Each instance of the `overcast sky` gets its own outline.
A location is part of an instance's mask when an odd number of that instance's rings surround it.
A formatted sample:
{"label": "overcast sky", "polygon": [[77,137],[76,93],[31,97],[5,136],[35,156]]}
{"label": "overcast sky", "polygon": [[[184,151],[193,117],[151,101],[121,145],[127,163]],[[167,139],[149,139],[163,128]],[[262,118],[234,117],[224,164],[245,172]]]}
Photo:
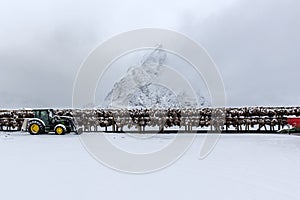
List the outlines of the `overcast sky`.
{"label": "overcast sky", "polygon": [[84,0],[80,1],[62,0],[50,0],[42,1],[32,0],[26,1],[16,0],[6,1],[0,0],[0,107],[70,107],[72,103],[72,88],[78,69],[90,51],[106,39],[116,34],[134,29],[147,27],[164,28],[175,30],[186,34],[203,45],[216,63],[223,77],[227,95],[227,102],[228,106],[293,105],[300,105],[299,81],[300,69],[300,0],[191,0],[181,1],[169,0],[165,1],[157,0],[146,1],[134,0],[118,1],[114,0],[100,1]]}

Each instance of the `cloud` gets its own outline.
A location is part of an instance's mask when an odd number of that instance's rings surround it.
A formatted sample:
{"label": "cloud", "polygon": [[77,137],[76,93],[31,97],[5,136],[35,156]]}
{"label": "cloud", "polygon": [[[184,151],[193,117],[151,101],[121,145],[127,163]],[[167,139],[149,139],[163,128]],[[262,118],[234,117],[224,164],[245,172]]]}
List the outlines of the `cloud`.
{"label": "cloud", "polygon": [[255,105],[299,105],[300,97],[300,93],[298,93],[298,82],[300,59],[299,55],[300,51],[300,2],[295,0],[281,1],[257,1],[259,0],[249,1],[243,0],[226,9],[219,13],[214,14],[201,21],[193,21],[190,15],[182,27],[182,31],[195,38],[205,46],[217,64],[223,77],[228,99],[228,104],[232,106]]}
{"label": "cloud", "polygon": [[76,28],[67,23],[46,31],[45,34],[38,35],[39,30],[35,33],[39,36],[33,38],[29,37],[26,43],[13,44],[7,49],[1,48],[0,61],[1,76],[0,83],[0,94],[5,96],[5,98],[1,98],[0,102],[3,107],[12,106],[10,102],[15,102],[15,107],[70,107],[71,103],[72,85],[78,68],[85,57],[89,52],[94,41],[93,31],[89,30],[85,24],[80,24],[80,28],[85,27],[86,32],[84,33]]}
{"label": "cloud", "polygon": [[299,69],[299,61],[300,9],[299,1],[293,0],[282,1],[234,0],[207,0],[199,1],[193,0],[183,1],[160,1],[156,0],[147,2],[135,0],[125,1],[76,1],[76,3],[66,0],[58,1],[30,1],[9,1],[2,5],[0,9],[0,69],[1,74],[0,85],[0,107],[12,106],[17,107],[70,107],[73,82],[80,65],[90,52],[101,42],[115,34],[133,29],[145,27],[157,27],[178,30],[194,38],[205,46],[219,67],[227,90],[229,105],[287,105],[298,104],[300,97],[297,84]]}

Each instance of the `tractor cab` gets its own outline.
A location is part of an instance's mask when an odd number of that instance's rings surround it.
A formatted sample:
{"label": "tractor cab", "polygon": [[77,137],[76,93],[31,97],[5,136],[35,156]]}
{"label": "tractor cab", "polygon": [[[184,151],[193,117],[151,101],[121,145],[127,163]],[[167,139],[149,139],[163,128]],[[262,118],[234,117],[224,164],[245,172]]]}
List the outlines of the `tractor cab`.
{"label": "tractor cab", "polygon": [[34,117],[42,120],[46,126],[50,126],[50,121],[52,118],[54,114],[53,115],[53,110],[51,109],[42,109],[40,110],[33,110],[34,116]]}

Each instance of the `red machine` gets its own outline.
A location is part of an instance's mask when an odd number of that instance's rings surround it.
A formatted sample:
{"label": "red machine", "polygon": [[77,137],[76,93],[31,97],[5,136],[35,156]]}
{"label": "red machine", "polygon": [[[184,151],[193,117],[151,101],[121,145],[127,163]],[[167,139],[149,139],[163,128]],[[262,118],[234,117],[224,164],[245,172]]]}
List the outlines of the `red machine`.
{"label": "red machine", "polygon": [[289,117],[287,118],[287,122],[290,126],[291,125],[295,128],[300,128],[300,117]]}

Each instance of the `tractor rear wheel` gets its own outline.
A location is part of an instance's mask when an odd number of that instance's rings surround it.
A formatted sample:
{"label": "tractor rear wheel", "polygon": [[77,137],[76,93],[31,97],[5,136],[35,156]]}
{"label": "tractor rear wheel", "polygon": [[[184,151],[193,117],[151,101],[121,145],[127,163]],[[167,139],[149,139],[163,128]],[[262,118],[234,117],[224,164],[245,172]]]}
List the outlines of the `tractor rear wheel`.
{"label": "tractor rear wheel", "polygon": [[37,135],[43,133],[44,133],[44,127],[42,123],[38,121],[31,121],[30,123],[29,121],[28,129],[29,133],[33,135]]}

